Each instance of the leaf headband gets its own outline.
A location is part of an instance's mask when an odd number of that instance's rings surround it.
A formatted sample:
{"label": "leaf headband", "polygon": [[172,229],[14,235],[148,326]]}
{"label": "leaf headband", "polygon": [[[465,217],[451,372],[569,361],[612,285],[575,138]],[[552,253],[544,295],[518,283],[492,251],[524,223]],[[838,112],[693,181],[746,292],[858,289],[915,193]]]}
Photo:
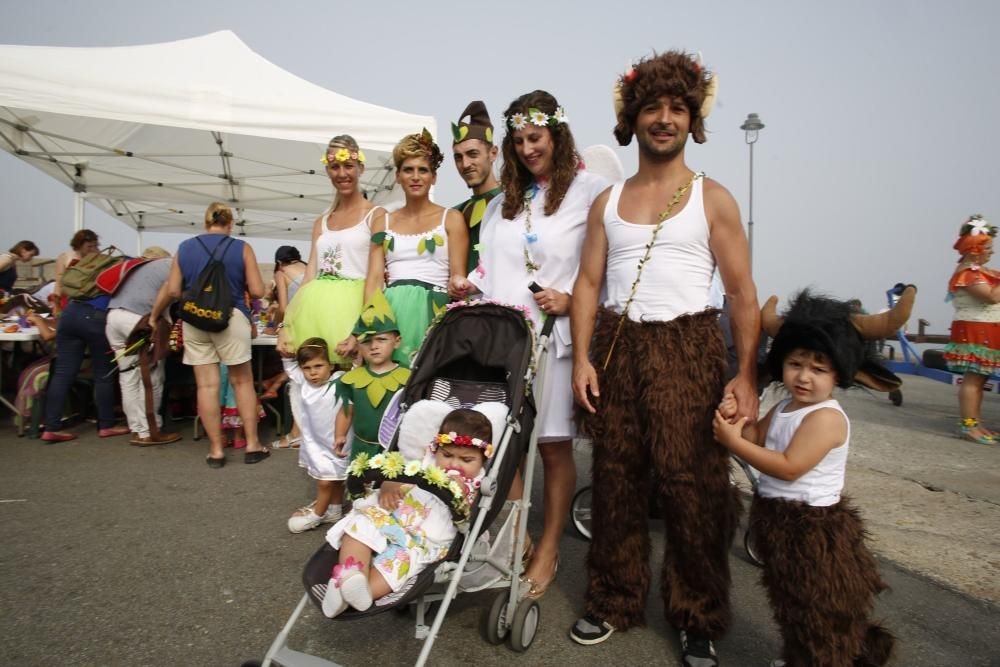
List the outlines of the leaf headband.
{"label": "leaf headband", "polygon": [[566,115],[563,106],[558,106],[553,114],[549,115],[539,109],[534,107],[528,108],[526,114],[519,112],[514,113],[509,117],[502,118],[505,124],[510,130],[522,130],[530,124],[540,127],[555,126],[555,125],[568,123],[568,116]]}
{"label": "leaf headband", "polygon": [[[345,148],[341,148],[332,155],[333,160],[343,163],[350,159],[352,159],[362,164],[365,162],[365,155],[360,149],[355,151]],[[331,160],[331,155],[327,153],[321,158],[321,162],[325,165],[329,165]]]}
{"label": "leaf headband", "polygon": [[429,447],[431,452],[436,452],[440,445],[455,445],[467,447],[475,447],[483,450],[484,455],[487,459],[491,458],[494,452],[494,445],[479,438],[471,437],[467,435],[459,435],[454,432],[437,434]]}
{"label": "leaf headband", "polygon": [[[637,78],[638,73],[634,65],[630,61],[624,74],[616,80],[613,90],[613,103],[616,116],[620,116],[624,109],[624,102],[622,89],[624,83],[631,83]],[[703,120],[708,118],[714,106],[718,91],[718,75],[714,72],[709,74],[710,78],[708,81],[706,93],[699,111],[699,115]],[[701,54],[693,64],[697,73],[701,76],[703,69],[701,62]]]}

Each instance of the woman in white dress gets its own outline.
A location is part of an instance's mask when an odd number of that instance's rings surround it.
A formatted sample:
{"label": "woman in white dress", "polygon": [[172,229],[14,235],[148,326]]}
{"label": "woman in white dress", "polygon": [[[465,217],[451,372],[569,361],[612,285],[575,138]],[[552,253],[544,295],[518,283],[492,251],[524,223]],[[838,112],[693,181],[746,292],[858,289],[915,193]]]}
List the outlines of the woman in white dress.
{"label": "woman in white dress", "polygon": [[[566,521],[576,481],[575,465],[572,454],[572,439],[575,434],[571,381],[572,361],[568,314],[590,205],[609,184],[601,177],[584,171],[564,111],[551,94],[538,90],[515,99],[505,111],[504,122],[507,132],[502,144],[504,162],[501,174],[502,193],[491,202],[484,218],[480,247],[481,266],[467,278],[485,297],[528,307],[537,332],[546,317],[558,317],[551,339],[545,375],[544,393],[538,406],[539,449],[544,467],[544,531],[525,574],[530,597],[540,598],[554,579],[558,563],[558,543]],[[473,288],[467,282],[452,289],[453,296],[462,297]]]}

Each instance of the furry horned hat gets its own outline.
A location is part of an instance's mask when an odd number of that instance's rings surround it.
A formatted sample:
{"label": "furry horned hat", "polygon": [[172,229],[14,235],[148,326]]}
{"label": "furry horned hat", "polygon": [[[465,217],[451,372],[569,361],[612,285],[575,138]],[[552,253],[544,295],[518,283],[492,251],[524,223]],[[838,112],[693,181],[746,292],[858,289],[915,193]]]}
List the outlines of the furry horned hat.
{"label": "furry horned hat", "polygon": [[776,313],[777,298],[772,296],[762,309],[762,323],[765,331],[774,339],[765,364],[774,380],[781,378],[784,359],[792,351],[799,348],[821,352],[830,359],[837,374],[837,385],[846,388],[858,383],[878,391],[890,391],[899,387],[902,381],[866,353],[864,341],[890,337],[909,319],[917,289],[911,285],[905,288],[897,304],[889,311],[873,315],[860,314],[849,303],[813,294],[806,289],[796,295],[784,316],[779,318]]}

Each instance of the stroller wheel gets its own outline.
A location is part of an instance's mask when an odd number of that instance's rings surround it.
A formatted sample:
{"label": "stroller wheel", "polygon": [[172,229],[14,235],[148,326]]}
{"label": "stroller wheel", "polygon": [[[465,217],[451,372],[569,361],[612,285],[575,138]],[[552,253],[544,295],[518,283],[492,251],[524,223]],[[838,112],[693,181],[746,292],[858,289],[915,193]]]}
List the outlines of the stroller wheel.
{"label": "stroller wheel", "polygon": [[889,398],[893,405],[898,407],[902,404],[903,400],[903,396],[901,390],[897,389],[889,392]]}
{"label": "stroller wheel", "polygon": [[591,540],[591,522],[592,490],[592,486],[586,486],[577,491],[572,500],[571,509],[571,517],[573,526],[580,536],[587,540]]}
{"label": "stroller wheel", "polygon": [[505,639],[510,629],[510,626],[506,618],[506,607],[509,596],[509,591],[501,590],[494,599],[490,609],[484,620],[482,629],[484,638],[490,645],[500,645]]}
{"label": "stroller wheel", "polygon": [[750,529],[749,528],[745,531],[744,540],[744,546],[746,554],[753,564],[759,567],[763,566],[764,562],[757,552],[752,538]]}
{"label": "stroller wheel", "polygon": [[512,620],[509,639],[510,648],[516,652],[523,652],[528,649],[536,635],[540,618],[540,608],[537,600],[525,599],[519,603]]}

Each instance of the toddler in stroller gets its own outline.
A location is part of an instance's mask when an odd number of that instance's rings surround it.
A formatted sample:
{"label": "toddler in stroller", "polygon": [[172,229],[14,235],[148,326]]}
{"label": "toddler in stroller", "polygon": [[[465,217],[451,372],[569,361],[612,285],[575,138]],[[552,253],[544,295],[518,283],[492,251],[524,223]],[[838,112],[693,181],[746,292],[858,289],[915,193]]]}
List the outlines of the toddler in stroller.
{"label": "toddler in stroller", "polygon": [[427,446],[422,460],[406,461],[402,452],[392,452],[370,458],[362,455],[350,467],[350,486],[366,488],[365,481],[371,485],[367,495],[355,502],[352,511],[331,528],[327,535],[328,544],[339,550],[338,563],[333,568],[322,606],[324,614],[332,619],[350,606],[359,611],[367,610],[374,601],[400,589],[429,564],[439,561],[447,552],[457,533],[456,524],[467,519],[484,474],[484,464],[493,454],[493,431],[489,418],[477,409],[452,410],[444,419],[437,435]]}

